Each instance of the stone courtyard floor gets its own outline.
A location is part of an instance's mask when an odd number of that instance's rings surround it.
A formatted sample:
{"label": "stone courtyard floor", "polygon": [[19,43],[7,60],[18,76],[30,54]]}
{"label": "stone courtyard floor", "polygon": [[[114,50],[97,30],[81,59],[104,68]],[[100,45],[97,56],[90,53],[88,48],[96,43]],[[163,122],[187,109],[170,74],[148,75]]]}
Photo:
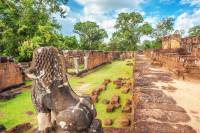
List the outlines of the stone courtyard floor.
{"label": "stone courtyard floor", "polygon": [[200,107],[200,81],[185,81],[177,79],[168,71],[163,68],[153,67],[150,60],[144,57],[144,55],[137,55],[136,59],[135,80],[135,86],[134,90],[135,92],[135,96],[138,102],[134,113],[135,125],[135,132],[138,133],[196,133],[200,133],[200,111],[199,113]]}

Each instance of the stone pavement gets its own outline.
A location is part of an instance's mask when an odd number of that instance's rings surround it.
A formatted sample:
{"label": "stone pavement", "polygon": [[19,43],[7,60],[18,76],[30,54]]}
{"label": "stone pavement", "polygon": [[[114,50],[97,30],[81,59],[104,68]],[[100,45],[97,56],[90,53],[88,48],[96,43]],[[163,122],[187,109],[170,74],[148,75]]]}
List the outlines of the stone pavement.
{"label": "stone pavement", "polygon": [[[146,58],[142,55],[137,55],[136,58],[135,80],[134,95],[135,106],[134,115],[134,119],[135,123],[134,128],[135,133],[198,133],[190,124],[191,118],[186,110],[182,107],[178,105],[176,100],[164,92],[167,90],[172,92],[177,90],[175,87],[168,85],[174,82],[173,76],[168,72],[151,66],[151,61]],[[200,127],[200,122],[199,125]]]}

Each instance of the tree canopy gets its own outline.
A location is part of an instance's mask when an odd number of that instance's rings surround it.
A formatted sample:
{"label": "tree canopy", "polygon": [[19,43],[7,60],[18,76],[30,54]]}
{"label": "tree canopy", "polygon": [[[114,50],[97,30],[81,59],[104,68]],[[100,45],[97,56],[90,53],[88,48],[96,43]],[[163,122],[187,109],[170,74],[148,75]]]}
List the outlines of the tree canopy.
{"label": "tree canopy", "polygon": [[200,25],[196,26],[195,26],[191,28],[190,27],[188,34],[189,32],[189,36],[199,36],[200,34]]}
{"label": "tree canopy", "polygon": [[78,34],[80,38],[80,47],[81,49],[90,50],[100,49],[100,47],[99,46],[103,44],[103,39],[107,37],[107,34],[105,30],[101,28],[94,22],[87,21],[85,22],[79,22],[74,25],[74,32]]}
{"label": "tree canopy", "polygon": [[[144,22],[144,18],[141,14],[137,12],[123,13],[118,14],[115,24],[115,30],[107,45],[104,39],[108,37],[106,30],[102,28],[94,22],[89,21],[83,22],[79,22],[74,25],[74,32],[79,35],[78,39],[74,36],[67,36],[60,33],[59,31],[61,27],[53,17],[52,17],[54,13],[60,13],[60,17],[65,17],[66,10],[60,5],[66,4],[69,0],[4,0],[0,0],[0,55],[10,56],[14,57],[18,61],[27,61],[31,60],[34,49],[41,46],[54,46],[62,50],[68,49],[70,50],[74,49],[91,50],[115,50],[124,51],[135,50],[139,47],[143,49],[156,48],[161,48],[161,37],[171,34],[174,29],[174,19],[170,17],[163,18],[154,28],[147,22]],[[200,35],[200,25],[191,28],[188,32],[190,36]],[[151,36],[153,39],[150,41],[144,41],[142,47],[137,45],[141,43],[140,40],[143,35],[147,36]],[[179,32],[183,34],[180,30]]]}
{"label": "tree canopy", "polygon": [[61,12],[61,15],[65,12],[61,10],[60,5],[67,2],[67,0],[44,0],[40,1],[34,0],[0,0],[0,54],[15,57],[19,61],[26,61],[31,59],[32,55],[32,51],[37,47],[42,46],[46,46],[51,45],[58,46],[59,42],[62,38],[62,35],[59,35],[58,31],[60,27],[52,17],[51,18],[52,13]]}
{"label": "tree canopy", "polygon": [[118,15],[115,27],[118,30],[114,33],[113,34],[109,44],[109,48],[112,50],[134,50],[137,48],[137,44],[140,40],[140,37],[143,35],[147,35],[151,34],[152,30],[152,29],[151,25],[147,23],[143,23],[143,18],[141,14],[136,12],[133,12],[129,13],[121,13]]}

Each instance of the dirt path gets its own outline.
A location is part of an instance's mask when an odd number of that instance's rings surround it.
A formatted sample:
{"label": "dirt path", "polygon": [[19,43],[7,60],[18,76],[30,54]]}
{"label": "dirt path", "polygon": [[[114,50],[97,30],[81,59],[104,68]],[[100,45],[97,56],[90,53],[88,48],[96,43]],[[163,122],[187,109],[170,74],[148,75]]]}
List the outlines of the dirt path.
{"label": "dirt path", "polygon": [[199,113],[200,107],[200,83],[196,82],[188,82],[180,80],[176,80],[171,73],[163,69],[151,66],[151,61],[142,55],[137,55],[136,60],[136,64],[135,77],[136,75],[135,84],[135,91],[137,94],[138,102],[137,106],[135,110],[135,132],[138,133],[196,133],[200,133],[200,111]]}
{"label": "dirt path", "polygon": [[87,94],[88,86],[89,88],[90,84],[86,83],[82,85],[77,87],[76,89],[75,87],[75,91],[78,95],[82,95]]}

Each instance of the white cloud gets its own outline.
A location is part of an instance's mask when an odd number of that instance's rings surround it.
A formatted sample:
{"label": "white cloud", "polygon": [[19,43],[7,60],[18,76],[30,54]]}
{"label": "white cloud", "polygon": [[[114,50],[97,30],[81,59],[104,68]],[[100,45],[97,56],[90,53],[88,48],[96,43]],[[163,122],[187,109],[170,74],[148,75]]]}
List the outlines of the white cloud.
{"label": "white cloud", "polygon": [[73,25],[77,22],[81,21],[82,22],[89,21],[96,22],[100,27],[105,29],[106,30],[108,34],[108,38],[106,40],[107,43],[110,38],[111,38],[113,32],[115,32],[115,28],[114,27],[116,19],[119,13],[124,12],[128,12],[137,11],[144,16],[145,15],[144,11],[141,10],[140,5],[146,1],[150,1],[148,0],[75,0],[76,2],[82,6],[83,6],[83,9],[80,15],[75,14],[74,16],[74,12],[69,9],[65,7],[63,8],[67,9],[68,15],[66,18],[59,18],[61,17],[57,16],[59,24],[60,23],[62,27],[61,32],[69,35],[69,34],[71,30],[71,35],[73,32]]}
{"label": "white cloud", "polygon": [[157,16],[149,16],[144,18],[144,22],[147,22],[151,24],[153,28],[155,28],[157,23],[158,23],[159,19]]}
{"label": "white cloud", "polygon": [[140,4],[144,2],[144,0],[74,0],[78,3],[84,6],[93,5],[99,6],[100,8],[108,10],[111,9],[117,9],[127,7],[138,7],[139,5]]}
{"label": "white cloud", "polygon": [[177,18],[175,22],[175,28],[176,30],[180,30],[184,29],[186,33],[188,32],[189,28],[194,27],[192,26],[200,25],[200,9],[196,10],[194,10],[191,14],[187,13],[183,13],[179,16]]}
{"label": "white cloud", "polygon": [[153,40],[153,38],[149,36],[145,35],[140,38],[140,42],[142,43],[146,40],[151,40],[149,41]]}
{"label": "white cloud", "polygon": [[124,12],[138,11],[139,12],[143,15],[145,14],[144,12],[140,10],[140,5],[146,0],[75,0],[77,3],[83,6],[83,13],[81,17],[80,16],[80,21],[84,22],[85,21],[92,21],[97,23],[100,27],[105,29],[107,31],[108,35],[108,39],[110,39],[112,35],[112,34],[115,30],[114,26],[115,24],[116,19],[119,13]]}
{"label": "white cloud", "polygon": [[192,6],[200,6],[200,0],[181,0],[180,3],[183,4],[190,4]]}

